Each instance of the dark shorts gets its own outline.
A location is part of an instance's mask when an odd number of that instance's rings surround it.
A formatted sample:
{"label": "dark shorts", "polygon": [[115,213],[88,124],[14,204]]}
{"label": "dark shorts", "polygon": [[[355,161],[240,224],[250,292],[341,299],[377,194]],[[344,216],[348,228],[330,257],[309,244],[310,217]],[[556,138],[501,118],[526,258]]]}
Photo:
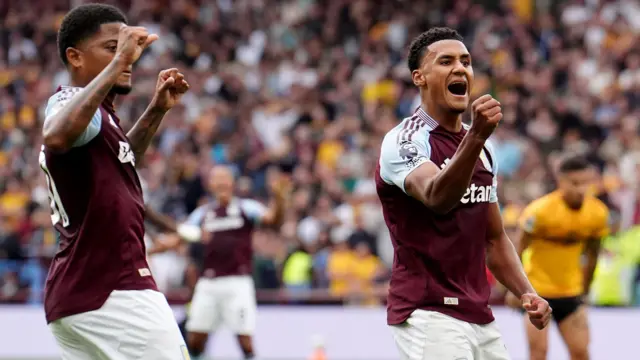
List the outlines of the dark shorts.
{"label": "dark shorts", "polygon": [[[579,297],[573,297],[551,298],[543,297],[549,304],[552,309],[553,313],[552,313],[554,321],[559,324],[569,316],[575,312],[583,303],[582,298],[578,296]],[[521,312],[525,313],[524,308]]]}

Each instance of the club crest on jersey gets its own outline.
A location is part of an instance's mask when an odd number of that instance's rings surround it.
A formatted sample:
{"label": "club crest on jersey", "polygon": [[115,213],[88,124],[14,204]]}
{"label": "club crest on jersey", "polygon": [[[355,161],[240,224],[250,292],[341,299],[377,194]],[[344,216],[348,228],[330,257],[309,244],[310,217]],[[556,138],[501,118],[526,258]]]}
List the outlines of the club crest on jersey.
{"label": "club crest on jersey", "polygon": [[399,155],[401,159],[407,161],[406,165],[410,168],[413,168],[427,161],[427,158],[424,156],[419,154],[417,145],[409,141],[405,141],[399,144]]}
{"label": "club crest on jersey", "polygon": [[119,141],[119,152],[118,159],[119,159],[121,163],[131,163],[134,167],[135,165],[135,157],[128,143],[123,141]]}

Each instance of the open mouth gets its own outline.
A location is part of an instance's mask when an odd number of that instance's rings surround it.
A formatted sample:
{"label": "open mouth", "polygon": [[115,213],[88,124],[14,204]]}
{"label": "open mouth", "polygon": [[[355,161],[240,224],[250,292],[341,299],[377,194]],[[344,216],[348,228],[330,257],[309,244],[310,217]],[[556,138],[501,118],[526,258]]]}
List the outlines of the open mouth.
{"label": "open mouth", "polygon": [[453,94],[458,96],[462,96],[467,94],[467,83],[465,82],[460,81],[458,82],[454,82],[448,85],[448,90]]}

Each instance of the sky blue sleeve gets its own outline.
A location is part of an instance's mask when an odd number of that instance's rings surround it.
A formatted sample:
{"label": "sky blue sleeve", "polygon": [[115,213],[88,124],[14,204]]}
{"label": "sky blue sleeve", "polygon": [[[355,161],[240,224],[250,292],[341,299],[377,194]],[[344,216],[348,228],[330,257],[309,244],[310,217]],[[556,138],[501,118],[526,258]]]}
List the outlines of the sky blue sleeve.
{"label": "sky blue sleeve", "polygon": [[203,219],[206,211],[206,205],[204,205],[197,208],[190,214],[185,222],[185,223],[189,225],[193,225],[197,226],[201,225]]}
{"label": "sky blue sleeve", "polygon": [[429,143],[428,133],[419,141],[397,141],[397,135],[395,131],[391,131],[385,137],[382,142],[380,158],[380,176],[387,184],[394,185],[405,191],[405,180],[408,175],[424,163],[430,162],[431,150]]}
{"label": "sky blue sleeve", "polygon": [[490,196],[488,201],[491,203],[497,203],[498,201],[497,189],[498,183],[497,175],[498,173],[498,165],[497,158],[495,154],[493,145],[490,141],[486,141],[485,146],[489,153],[492,173],[493,173],[493,178]]}
{"label": "sky blue sleeve", "polygon": [[[94,114],[89,124],[82,134],[75,140],[73,146],[77,147],[85,145],[98,135],[100,131],[102,122],[102,116],[99,108]],[[45,122],[52,116],[61,110],[73,97],[79,93],[79,90],[75,91],[67,90],[64,94],[60,93],[56,93],[50,98],[45,111]],[[73,88],[77,90],[81,88]]]}
{"label": "sky blue sleeve", "polygon": [[241,199],[240,204],[241,208],[244,214],[256,223],[259,223],[267,212],[267,208],[261,203],[255,200],[251,199]]}

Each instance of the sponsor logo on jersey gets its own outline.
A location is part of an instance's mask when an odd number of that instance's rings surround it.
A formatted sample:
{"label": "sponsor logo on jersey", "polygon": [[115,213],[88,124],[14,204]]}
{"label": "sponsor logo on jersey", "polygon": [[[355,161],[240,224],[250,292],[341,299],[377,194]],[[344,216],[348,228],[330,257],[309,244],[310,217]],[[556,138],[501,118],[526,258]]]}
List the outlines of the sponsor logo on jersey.
{"label": "sponsor logo on jersey", "polygon": [[203,229],[208,232],[216,232],[239,229],[244,225],[244,219],[240,213],[240,209],[230,206],[227,210],[227,215],[230,216],[219,217],[212,211],[208,212],[204,219],[203,224]]}
{"label": "sponsor logo on jersey", "polygon": [[[492,185],[480,186],[473,183],[466,189],[465,193],[461,199],[460,202],[464,204],[473,203],[477,203],[490,202],[492,195],[493,189]],[[443,169],[449,164],[451,160],[447,157],[440,166],[441,169]]]}
{"label": "sponsor logo on jersey", "polygon": [[492,185],[481,186],[475,185],[477,184],[472,183],[470,187],[466,191],[462,198],[461,198],[460,202],[464,204],[473,203],[478,203],[489,202],[491,197],[492,189]]}

